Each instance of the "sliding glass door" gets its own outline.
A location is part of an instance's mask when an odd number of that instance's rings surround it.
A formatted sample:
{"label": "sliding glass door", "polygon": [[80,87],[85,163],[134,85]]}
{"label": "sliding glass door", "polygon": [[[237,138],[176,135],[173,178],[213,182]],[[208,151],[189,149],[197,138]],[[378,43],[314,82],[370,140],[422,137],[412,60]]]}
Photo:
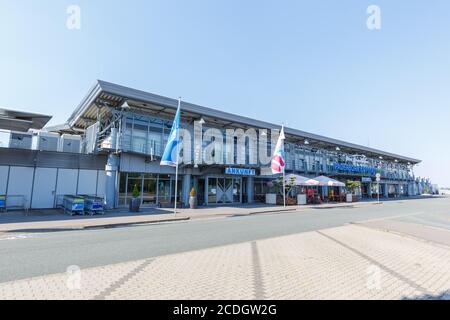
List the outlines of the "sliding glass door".
{"label": "sliding glass door", "polygon": [[214,177],[208,177],[208,204],[219,204],[242,203],[242,178]]}

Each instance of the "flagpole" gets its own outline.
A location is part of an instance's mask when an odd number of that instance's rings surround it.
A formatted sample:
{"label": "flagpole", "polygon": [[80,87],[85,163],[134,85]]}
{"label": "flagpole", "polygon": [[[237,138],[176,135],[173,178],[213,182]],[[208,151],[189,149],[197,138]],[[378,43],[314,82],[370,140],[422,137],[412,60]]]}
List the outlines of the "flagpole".
{"label": "flagpole", "polygon": [[281,129],[272,159],[271,165],[272,169],[272,174],[277,174],[282,173],[282,177],[283,181],[282,185],[283,187],[283,206],[286,207],[286,189],[285,172],[285,168],[284,143],[285,138],[284,133],[284,124],[283,124]]}
{"label": "flagpole", "polygon": [[286,206],[286,195],[285,180],[285,166],[283,166],[283,202],[285,208]]}
{"label": "flagpole", "polygon": [[[285,170],[286,164],[284,160],[283,173],[283,204],[285,208],[286,206],[286,192],[285,183],[286,185],[285,176]],[[283,133],[284,135],[284,122],[282,126]],[[284,138],[282,142],[283,144],[283,153],[284,151]]]}
{"label": "flagpole", "polygon": [[[179,158],[179,128],[177,128],[177,134],[176,157],[176,166],[175,185],[175,194],[174,215],[176,215],[177,203],[177,198],[178,180],[178,176]],[[181,105],[181,97],[179,97],[178,102],[178,109],[180,109]]]}

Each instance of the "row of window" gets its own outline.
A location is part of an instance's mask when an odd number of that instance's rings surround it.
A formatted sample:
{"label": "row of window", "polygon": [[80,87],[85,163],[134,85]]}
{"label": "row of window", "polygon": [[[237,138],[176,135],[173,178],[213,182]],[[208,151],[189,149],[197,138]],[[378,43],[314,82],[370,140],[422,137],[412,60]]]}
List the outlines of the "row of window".
{"label": "row of window", "polygon": [[[174,176],[161,174],[150,174],[128,173],[120,173],[119,190],[119,206],[128,205],[132,196],[133,190],[136,186],[140,194],[141,203],[144,205],[154,205],[168,203],[174,203],[175,199],[175,181]],[[180,201],[181,191],[181,180],[178,180],[177,200]]]}
{"label": "row of window", "polygon": [[[351,156],[346,154],[320,149],[311,148],[307,146],[290,143],[286,143],[286,169],[301,172],[322,172],[327,173],[334,172],[333,163],[347,163],[357,165],[364,165],[376,168],[381,167],[381,172],[383,177],[395,179],[408,179],[412,177],[407,166],[402,164],[366,158],[362,161],[356,162],[352,160]],[[170,122],[160,119],[144,116],[136,115],[126,117],[121,138],[120,145],[123,151],[142,153],[147,155],[161,156],[170,132]],[[257,154],[257,143],[254,144],[254,148],[249,148],[247,143],[244,157],[247,165],[250,163],[250,154]],[[228,150],[220,150],[223,154],[222,160],[230,159],[231,155]],[[205,159],[205,148],[211,142],[203,141],[203,147],[202,158]],[[237,147],[235,147],[233,160],[235,164],[238,162]],[[270,156],[270,138],[267,147],[268,145],[267,155]],[[193,144],[190,152],[195,153]],[[193,154],[191,160],[195,155]]]}

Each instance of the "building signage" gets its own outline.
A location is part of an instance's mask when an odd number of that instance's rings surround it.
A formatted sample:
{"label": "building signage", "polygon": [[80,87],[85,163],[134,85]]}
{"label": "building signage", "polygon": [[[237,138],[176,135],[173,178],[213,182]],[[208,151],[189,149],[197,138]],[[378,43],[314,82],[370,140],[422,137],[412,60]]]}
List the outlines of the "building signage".
{"label": "building signage", "polygon": [[362,181],[363,183],[372,182],[372,178],[368,177],[362,177]]}
{"label": "building signage", "polygon": [[378,169],[374,168],[365,166],[356,166],[348,164],[340,163],[335,163],[334,166],[334,170],[343,172],[365,174],[375,175]]}
{"label": "building signage", "polygon": [[234,175],[238,175],[255,176],[256,174],[256,173],[255,169],[243,168],[235,168],[227,167],[229,168],[225,168],[225,174]]}

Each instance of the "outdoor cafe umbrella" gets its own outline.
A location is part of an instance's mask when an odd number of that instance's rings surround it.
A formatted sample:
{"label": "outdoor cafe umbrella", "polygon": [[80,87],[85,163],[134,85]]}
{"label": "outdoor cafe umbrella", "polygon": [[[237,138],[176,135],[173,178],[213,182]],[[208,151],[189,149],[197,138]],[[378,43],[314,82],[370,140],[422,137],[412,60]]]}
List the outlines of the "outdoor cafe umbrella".
{"label": "outdoor cafe umbrella", "polygon": [[319,186],[338,187],[345,187],[345,184],[337,180],[324,176],[319,176],[312,179],[307,180],[306,183],[309,185]]}
{"label": "outdoor cafe umbrella", "polygon": [[285,180],[286,184],[290,184],[293,179],[295,182],[294,184],[297,186],[302,186],[309,185],[305,183],[310,179],[308,178],[303,176],[292,174],[288,174],[290,175],[287,175]]}

